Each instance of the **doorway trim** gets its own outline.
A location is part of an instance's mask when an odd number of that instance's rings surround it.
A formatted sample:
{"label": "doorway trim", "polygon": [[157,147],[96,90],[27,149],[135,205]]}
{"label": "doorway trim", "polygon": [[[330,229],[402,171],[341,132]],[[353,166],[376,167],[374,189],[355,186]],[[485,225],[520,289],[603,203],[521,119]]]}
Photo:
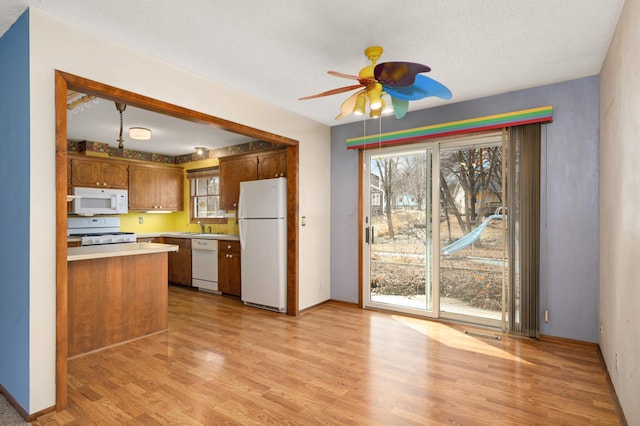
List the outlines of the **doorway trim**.
{"label": "doorway trim", "polygon": [[287,150],[287,281],[287,315],[294,316],[299,315],[299,264],[298,206],[299,202],[299,141],[271,133],[138,94],[61,71],[55,69],[55,113],[56,211],[56,405],[56,412],[67,407],[67,357],[68,353],[67,316],[68,311],[67,298],[67,206],[66,197],[68,181],[67,156],[67,121],[66,94],[68,89],[114,101],[192,122],[216,127],[220,129],[280,145],[286,146]]}

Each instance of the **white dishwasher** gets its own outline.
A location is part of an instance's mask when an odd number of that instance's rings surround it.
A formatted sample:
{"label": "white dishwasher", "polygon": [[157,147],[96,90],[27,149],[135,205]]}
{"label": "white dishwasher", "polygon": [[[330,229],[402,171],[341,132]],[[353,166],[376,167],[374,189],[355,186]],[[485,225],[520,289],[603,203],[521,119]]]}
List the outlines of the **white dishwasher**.
{"label": "white dishwasher", "polygon": [[200,290],[212,292],[219,294],[218,287],[218,241],[206,239],[192,239],[192,285]]}

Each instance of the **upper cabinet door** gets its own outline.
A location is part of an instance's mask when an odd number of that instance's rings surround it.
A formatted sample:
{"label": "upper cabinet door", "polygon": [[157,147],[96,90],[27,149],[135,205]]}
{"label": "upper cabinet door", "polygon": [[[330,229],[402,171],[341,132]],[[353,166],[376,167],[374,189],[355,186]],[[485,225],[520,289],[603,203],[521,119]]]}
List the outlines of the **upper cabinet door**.
{"label": "upper cabinet door", "polygon": [[124,189],[128,189],[128,169],[127,165],[122,163],[88,158],[85,159],[71,158],[71,179],[70,177],[71,186],[109,188]]}
{"label": "upper cabinet door", "polygon": [[130,167],[129,178],[129,210],[148,211],[157,210],[182,211],[184,202],[183,198],[184,190],[184,181],[183,170],[175,167],[164,167],[140,164]]}
{"label": "upper cabinet door", "polygon": [[286,177],[286,171],[287,161],[286,150],[280,150],[276,151],[271,151],[258,154],[258,179],[268,179],[280,177]]}
{"label": "upper cabinet door", "polygon": [[253,156],[244,156],[236,158],[220,158],[220,210],[237,210],[239,195],[239,182],[257,180],[257,158],[254,154]]}
{"label": "upper cabinet door", "polygon": [[184,208],[184,200],[183,196],[184,192],[184,174],[182,169],[164,169],[156,171],[157,187],[157,202],[161,209],[176,211],[182,211]]}
{"label": "upper cabinet door", "polygon": [[129,206],[129,210],[152,210],[155,203],[155,186],[153,180],[154,178],[149,168],[139,165],[131,166],[129,173],[129,194],[128,198]]}

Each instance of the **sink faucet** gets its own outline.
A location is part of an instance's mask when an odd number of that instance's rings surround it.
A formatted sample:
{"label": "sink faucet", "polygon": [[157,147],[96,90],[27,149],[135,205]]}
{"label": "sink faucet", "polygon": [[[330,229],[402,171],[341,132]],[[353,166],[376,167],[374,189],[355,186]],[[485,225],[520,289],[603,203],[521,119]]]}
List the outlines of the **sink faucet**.
{"label": "sink faucet", "polygon": [[201,233],[205,234],[205,226],[203,222],[202,221],[198,221],[197,224],[200,225],[201,229]]}

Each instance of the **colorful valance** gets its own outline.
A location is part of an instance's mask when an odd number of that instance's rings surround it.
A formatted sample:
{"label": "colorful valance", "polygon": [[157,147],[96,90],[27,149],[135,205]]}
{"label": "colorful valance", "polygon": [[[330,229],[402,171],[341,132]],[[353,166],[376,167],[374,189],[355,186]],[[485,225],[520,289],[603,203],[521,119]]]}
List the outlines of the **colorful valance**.
{"label": "colorful valance", "polygon": [[406,143],[419,140],[494,129],[539,122],[552,122],[553,106],[541,107],[463,120],[438,124],[392,132],[347,139],[346,144],[348,149],[375,147]]}

